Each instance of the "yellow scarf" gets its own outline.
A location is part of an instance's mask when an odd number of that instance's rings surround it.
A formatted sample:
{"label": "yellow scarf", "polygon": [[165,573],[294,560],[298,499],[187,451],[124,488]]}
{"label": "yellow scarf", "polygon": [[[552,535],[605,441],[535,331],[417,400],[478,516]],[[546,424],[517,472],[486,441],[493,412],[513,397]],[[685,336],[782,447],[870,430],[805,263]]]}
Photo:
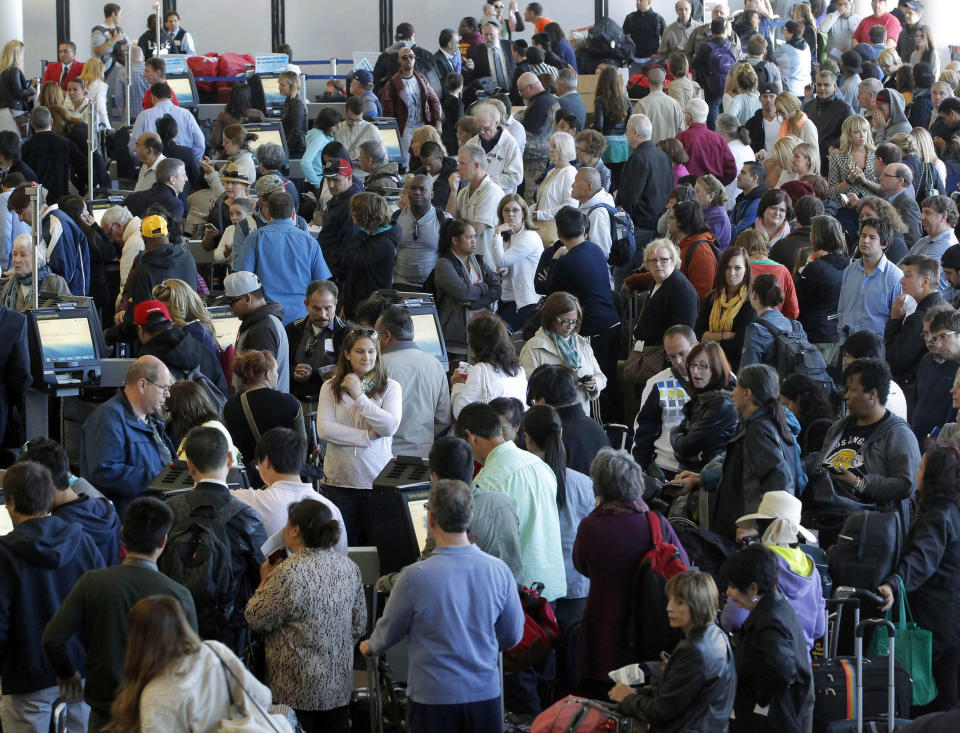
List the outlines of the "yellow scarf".
{"label": "yellow scarf", "polygon": [[747,287],[743,285],[735,296],[728,300],[725,288],[720,290],[714,301],[709,318],[709,330],[715,332],[734,331],[734,320],[746,299]]}

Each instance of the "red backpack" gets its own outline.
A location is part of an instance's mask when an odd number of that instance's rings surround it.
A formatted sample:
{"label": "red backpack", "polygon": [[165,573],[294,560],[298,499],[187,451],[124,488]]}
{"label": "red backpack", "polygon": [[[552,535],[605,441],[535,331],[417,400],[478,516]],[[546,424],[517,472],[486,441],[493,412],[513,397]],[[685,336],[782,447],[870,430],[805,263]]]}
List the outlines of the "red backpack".
{"label": "red backpack", "polygon": [[546,660],[556,643],[559,636],[559,627],[552,606],[541,594],[544,588],[543,583],[535,583],[530,587],[518,587],[525,618],[523,637],[517,645],[504,653],[504,666],[507,671],[523,670],[537,665]]}
{"label": "red backpack", "polygon": [[555,703],[537,716],[530,728],[531,733],[615,733],[619,731],[625,732],[634,729],[627,717],[616,712],[612,704],[570,695]]}
{"label": "red backpack", "polygon": [[670,627],[666,609],[667,600],[665,588],[668,579],[689,568],[676,544],[663,540],[662,523],[664,519],[655,512],[649,511],[646,516],[650,527],[651,548],[642,558],[633,575],[632,579],[628,625],[628,639],[636,659],[642,661],[658,659],[662,651],[671,652],[682,637],[682,631]]}

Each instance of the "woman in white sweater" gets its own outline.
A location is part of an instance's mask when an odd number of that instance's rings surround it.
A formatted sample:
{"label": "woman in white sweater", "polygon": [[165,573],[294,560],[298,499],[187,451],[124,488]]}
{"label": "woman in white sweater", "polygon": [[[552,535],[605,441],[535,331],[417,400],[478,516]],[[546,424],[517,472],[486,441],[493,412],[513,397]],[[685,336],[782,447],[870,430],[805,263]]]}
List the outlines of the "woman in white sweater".
{"label": "woman in white sweater", "polygon": [[499,313],[511,331],[521,330],[525,320],[535,308],[540,296],[536,293],[534,280],[537,267],[544,248],[542,239],[533,227],[528,206],[522,197],[516,194],[506,194],[498,204],[499,225],[495,229],[493,239],[493,253],[498,272],[502,277],[502,292]]}
{"label": "woman in white sweater", "polygon": [[401,386],[386,375],[375,330],[368,328],[354,328],[346,335],[333,376],[322,385],[317,411],[317,435],[327,443],[323,466],[327,481],[325,493],[341,510],[350,546],[372,544],[371,501],[373,480],[392,458],[392,437],[398,429],[401,418]]}
{"label": "woman in white sweater", "polygon": [[454,371],[451,377],[452,392],[451,397],[452,412],[455,419],[465,406],[473,402],[487,403],[498,397],[513,397],[526,404],[527,380],[504,322],[500,317],[488,311],[481,311],[470,320],[467,327],[467,343],[473,362],[466,370],[460,369]]}
{"label": "woman in white sweater", "polygon": [[563,364],[577,373],[577,396],[586,413],[590,415],[590,401],[597,398],[608,382],[600,368],[588,339],[579,334],[582,312],[579,300],[571,294],[563,291],[557,291],[546,297],[541,314],[541,326],[532,338],[525,343],[520,354],[520,362],[528,379],[540,365]]}
{"label": "woman in white sweater", "polygon": [[553,220],[558,210],[565,206],[579,206],[572,196],[572,186],[577,170],[570,162],[576,159],[576,147],[574,139],[568,132],[555,132],[550,138],[548,158],[553,167],[549,170],[536,192],[535,213],[534,217],[543,240],[552,244],[556,239],[556,226]]}
{"label": "woman in white sweater", "polygon": [[[129,612],[129,633],[124,664],[124,683],[117,693],[112,709],[112,729],[118,733],[212,733],[220,729],[221,720],[230,719],[232,703],[249,712],[253,719],[267,726],[255,707],[265,710],[271,703],[271,691],[257,680],[229,648],[215,641],[202,642],[190,627],[178,601],[171,596],[154,596],[139,600]],[[271,721],[281,733],[291,730],[282,719],[271,717]]]}

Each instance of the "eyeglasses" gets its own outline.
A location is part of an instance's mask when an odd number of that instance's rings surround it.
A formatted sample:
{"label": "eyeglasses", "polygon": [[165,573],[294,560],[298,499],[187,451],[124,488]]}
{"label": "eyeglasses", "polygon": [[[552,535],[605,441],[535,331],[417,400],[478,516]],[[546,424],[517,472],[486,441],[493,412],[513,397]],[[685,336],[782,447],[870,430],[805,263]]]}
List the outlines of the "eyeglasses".
{"label": "eyeglasses", "polygon": [[350,332],[350,336],[367,337],[376,340],[378,336],[376,329],[365,327],[355,327]]}
{"label": "eyeglasses", "polygon": [[957,334],[957,331],[946,331],[939,334],[922,334],[927,344],[939,345],[945,341],[946,337]]}
{"label": "eyeglasses", "polygon": [[579,319],[564,319],[559,317],[555,317],[556,322],[563,327],[571,327],[575,326],[579,324]]}
{"label": "eyeglasses", "polygon": [[651,265],[656,264],[660,264],[662,265],[673,261],[671,257],[662,257],[660,258],[651,258],[645,260],[646,264],[650,264]]}
{"label": "eyeglasses", "polygon": [[881,177],[897,178],[901,178],[901,176],[896,175],[883,172],[881,175]]}
{"label": "eyeglasses", "polygon": [[705,362],[698,362],[689,365],[689,370],[692,371],[707,372],[711,370],[710,364]]}
{"label": "eyeglasses", "polygon": [[158,388],[163,394],[168,395],[170,394],[170,391],[173,385],[163,385],[156,382],[148,378],[144,377],[145,381],[146,381]]}

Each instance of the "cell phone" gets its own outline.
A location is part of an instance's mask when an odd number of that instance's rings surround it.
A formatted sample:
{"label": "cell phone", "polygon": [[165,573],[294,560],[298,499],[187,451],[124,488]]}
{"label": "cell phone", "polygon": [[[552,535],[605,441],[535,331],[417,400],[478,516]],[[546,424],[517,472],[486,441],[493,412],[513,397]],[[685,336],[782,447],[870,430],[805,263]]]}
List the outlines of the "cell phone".
{"label": "cell phone", "polygon": [[211,231],[218,232],[219,230],[216,226],[210,223],[206,223],[205,228],[206,230]]}
{"label": "cell phone", "polygon": [[592,374],[588,374],[586,375],[582,376],[578,379],[580,383],[584,383],[594,378]]}
{"label": "cell phone", "polygon": [[837,475],[841,475],[844,473],[844,469],[833,465],[829,465],[824,467],[831,473]]}
{"label": "cell phone", "polygon": [[838,197],[843,205],[846,206],[849,204],[849,196],[846,194],[842,193],[838,195]]}
{"label": "cell phone", "polygon": [[286,548],[279,548],[273,553],[268,556],[268,559],[271,565],[274,565],[285,559],[287,556],[287,552]]}

